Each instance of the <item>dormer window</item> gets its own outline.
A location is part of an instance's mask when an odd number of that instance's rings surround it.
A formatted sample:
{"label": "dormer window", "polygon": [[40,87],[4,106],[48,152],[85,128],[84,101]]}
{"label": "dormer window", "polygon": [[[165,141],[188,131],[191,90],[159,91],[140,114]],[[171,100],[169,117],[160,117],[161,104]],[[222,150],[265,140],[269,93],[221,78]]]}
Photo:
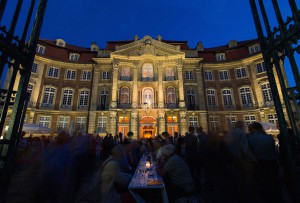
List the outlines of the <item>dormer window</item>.
{"label": "dormer window", "polygon": [[69,60],[74,61],[78,61],[80,56],[79,54],[75,53],[70,53],[69,58]]}
{"label": "dormer window", "polygon": [[56,42],[57,47],[58,46],[65,47],[66,46],[66,42],[62,39],[57,39]]}
{"label": "dormer window", "polygon": [[233,40],[229,42],[229,48],[236,47],[237,45],[237,41],[235,40]]}
{"label": "dormer window", "polygon": [[38,44],[36,48],[36,53],[43,54],[45,53],[45,46]]}
{"label": "dormer window", "polygon": [[98,45],[94,42],[92,42],[91,45],[91,51],[99,51],[99,49]]}
{"label": "dormer window", "polygon": [[220,53],[216,54],[216,60],[219,61],[225,61],[226,60],[226,56],[225,53]]}
{"label": "dormer window", "polygon": [[260,45],[258,44],[254,44],[256,45],[251,45],[253,46],[248,47],[250,55],[251,54],[252,54],[256,53],[260,51]]}

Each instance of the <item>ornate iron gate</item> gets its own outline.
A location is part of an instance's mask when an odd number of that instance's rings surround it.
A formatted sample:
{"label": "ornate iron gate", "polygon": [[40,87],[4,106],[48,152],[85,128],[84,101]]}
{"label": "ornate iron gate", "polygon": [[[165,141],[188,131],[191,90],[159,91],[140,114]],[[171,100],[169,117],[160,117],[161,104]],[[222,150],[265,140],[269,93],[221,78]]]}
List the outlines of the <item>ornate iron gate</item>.
{"label": "ornate iron gate", "polygon": [[[39,0],[39,3],[35,0],[31,0],[25,18],[25,23],[20,36],[16,35],[16,26],[18,22],[22,22],[21,11],[23,7],[23,0],[18,0],[16,3],[15,10],[9,28],[3,25],[2,18],[7,7],[7,0],[0,0],[0,76],[2,77],[3,73],[6,68],[12,69],[12,73],[7,90],[1,90],[1,96],[3,100],[0,118],[0,132],[3,132],[5,120],[8,113],[8,109],[12,109],[8,128],[4,139],[0,140],[0,147],[1,151],[0,160],[0,203],[5,202],[7,192],[10,179],[14,170],[16,152],[25,114],[27,105],[27,88],[30,77],[32,64],[33,64],[35,52],[41,29],[44,15],[47,3],[47,0]],[[20,75],[20,80],[18,84],[15,83],[18,72]],[[19,87],[16,92],[12,91],[15,84]],[[31,25],[32,27],[32,32],[28,32]],[[33,20],[33,15],[35,12],[35,17]],[[28,40],[26,36],[30,35]]]}

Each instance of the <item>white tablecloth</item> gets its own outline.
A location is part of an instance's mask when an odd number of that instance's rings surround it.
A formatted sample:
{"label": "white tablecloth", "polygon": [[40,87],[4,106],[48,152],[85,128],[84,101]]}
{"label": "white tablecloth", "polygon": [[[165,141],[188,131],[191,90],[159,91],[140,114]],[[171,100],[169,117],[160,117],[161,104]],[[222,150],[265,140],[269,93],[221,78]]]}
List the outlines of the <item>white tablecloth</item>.
{"label": "white tablecloth", "polygon": [[138,193],[139,190],[143,190],[160,189],[163,203],[169,203],[168,198],[165,186],[163,182],[162,177],[156,175],[152,175],[152,173],[156,173],[154,167],[152,170],[152,171],[153,172],[149,171],[147,173],[149,177],[146,179],[150,180],[155,178],[160,181],[162,182],[162,184],[154,185],[147,185],[147,181],[144,181],[144,184],[141,184],[140,179],[142,175],[140,174],[139,173],[140,170],[145,170],[145,165],[146,161],[144,156],[140,161],[140,163],[137,168],[133,177],[128,187],[129,191],[137,202],[140,203],[144,203],[145,201],[142,196]]}

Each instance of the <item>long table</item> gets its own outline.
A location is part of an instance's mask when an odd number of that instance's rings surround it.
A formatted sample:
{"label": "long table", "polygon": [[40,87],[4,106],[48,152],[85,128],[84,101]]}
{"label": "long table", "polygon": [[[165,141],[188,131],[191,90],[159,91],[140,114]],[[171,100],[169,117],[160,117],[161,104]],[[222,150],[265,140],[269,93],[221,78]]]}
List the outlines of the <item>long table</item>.
{"label": "long table", "polygon": [[145,203],[145,202],[144,198],[138,193],[142,190],[147,190],[160,189],[161,193],[162,202],[165,203],[169,203],[167,194],[165,186],[162,177],[158,176],[154,165],[149,166],[149,162],[146,167],[147,160],[147,156],[143,156],[141,159],[132,179],[128,187],[129,191],[137,202],[140,203]]}

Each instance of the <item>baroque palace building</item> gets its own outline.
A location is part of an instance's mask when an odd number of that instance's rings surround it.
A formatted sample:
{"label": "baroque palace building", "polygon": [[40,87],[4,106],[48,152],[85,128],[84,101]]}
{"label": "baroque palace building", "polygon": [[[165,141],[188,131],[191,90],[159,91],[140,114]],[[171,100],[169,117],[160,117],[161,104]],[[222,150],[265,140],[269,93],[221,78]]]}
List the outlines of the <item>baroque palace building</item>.
{"label": "baroque palace building", "polygon": [[108,132],[114,134],[121,132],[126,135],[131,130],[136,138],[151,137],[166,131],[173,135],[175,131],[183,134],[188,130],[188,126],[202,126],[205,131],[216,132],[228,131],[239,120],[244,120],[247,124],[256,121],[261,121],[275,123],[277,119],[269,83],[258,40],[250,40],[238,42],[234,40],[223,46],[211,48],[206,48],[200,43],[194,48],[190,48],[186,41],[176,41],[164,40],[159,35],[155,40],[149,36],[139,39],[136,35],[134,40],[124,41],[108,41],[105,48],[101,49],[93,42],[89,48],[84,48],[67,44],[63,39],[51,40],[39,40],[28,89],[31,95],[24,122],[39,124],[51,128],[54,135],[61,130],[67,130],[74,127],[75,131],[104,134]]}

